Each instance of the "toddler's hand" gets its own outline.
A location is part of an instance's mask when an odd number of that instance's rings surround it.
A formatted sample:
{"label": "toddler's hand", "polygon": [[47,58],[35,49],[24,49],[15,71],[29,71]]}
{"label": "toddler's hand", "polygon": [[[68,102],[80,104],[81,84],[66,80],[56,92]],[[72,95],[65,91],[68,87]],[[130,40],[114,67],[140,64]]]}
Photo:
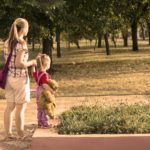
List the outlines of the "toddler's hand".
{"label": "toddler's hand", "polygon": [[36,55],[36,60],[40,58],[42,55],[42,53],[38,53],[37,57]]}
{"label": "toddler's hand", "polygon": [[53,94],[55,93],[51,88],[50,92]]}

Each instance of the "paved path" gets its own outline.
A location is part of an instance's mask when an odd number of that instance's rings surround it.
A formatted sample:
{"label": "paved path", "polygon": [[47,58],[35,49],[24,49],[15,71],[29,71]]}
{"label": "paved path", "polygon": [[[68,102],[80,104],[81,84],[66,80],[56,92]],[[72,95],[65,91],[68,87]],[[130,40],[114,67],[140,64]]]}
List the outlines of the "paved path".
{"label": "paved path", "polygon": [[[120,103],[134,104],[135,103],[149,103],[150,101],[150,96],[145,95],[143,96],[132,95],[128,96],[98,96],[80,97],[58,97],[56,100],[57,107],[56,112],[57,117],[59,115],[64,111],[70,108],[71,107],[78,105],[98,104],[101,105],[117,105]],[[33,98],[29,104],[28,104],[26,112],[25,121],[26,125],[25,128],[25,132],[28,137],[26,140],[22,141],[10,141],[6,142],[2,141],[3,137],[4,137],[3,126],[3,115],[6,101],[4,100],[0,100],[0,150],[30,150],[32,135],[34,131],[36,128],[36,104],[34,99]],[[53,121],[53,124],[55,124],[58,122]],[[15,126],[14,129],[12,130],[15,130]]]}

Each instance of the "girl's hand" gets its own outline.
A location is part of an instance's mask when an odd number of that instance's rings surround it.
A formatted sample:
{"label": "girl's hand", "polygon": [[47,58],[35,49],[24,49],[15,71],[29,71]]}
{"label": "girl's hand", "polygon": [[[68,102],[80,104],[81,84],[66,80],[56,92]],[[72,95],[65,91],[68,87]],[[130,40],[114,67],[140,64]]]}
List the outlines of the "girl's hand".
{"label": "girl's hand", "polygon": [[52,94],[56,94],[55,93],[51,88],[50,91]]}
{"label": "girl's hand", "polygon": [[32,66],[37,66],[37,63],[36,59],[33,59],[32,62]]}
{"label": "girl's hand", "polygon": [[38,53],[37,57],[36,55],[36,60],[40,58],[42,55],[42,53]]}

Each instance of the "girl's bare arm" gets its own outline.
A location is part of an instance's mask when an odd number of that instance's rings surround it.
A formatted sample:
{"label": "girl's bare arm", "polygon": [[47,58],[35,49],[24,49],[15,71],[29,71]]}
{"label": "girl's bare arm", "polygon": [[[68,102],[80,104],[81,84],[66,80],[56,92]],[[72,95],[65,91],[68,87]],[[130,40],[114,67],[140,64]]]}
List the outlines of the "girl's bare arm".
{"label": "girl's bare arm", "polygon": [[18,52],[16,58],[15,64],[17,68],[26,68],[31,66],[36,65],[36,59],[33,59],[29,61],[25,62],[23,60],[25,52],[26,51],[22,50]]}
{"label": "girl's bare arm", "polygon": [[34,64],[32,67],[32,74],[36,71],[35,66]]}

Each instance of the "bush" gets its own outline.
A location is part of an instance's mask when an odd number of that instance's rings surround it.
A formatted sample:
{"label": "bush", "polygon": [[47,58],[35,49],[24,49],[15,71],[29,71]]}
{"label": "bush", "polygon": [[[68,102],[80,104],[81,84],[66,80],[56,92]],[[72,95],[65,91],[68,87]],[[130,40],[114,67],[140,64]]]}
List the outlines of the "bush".
{"label": "bush", "polygon": [[117,107],[113,107],[105,108],[98,106],[82,106],[74,107],[70,110],[63,113],[60,117],[60,123],[57,127],[59,135],[60,134],[119,134],[142,133],[150,133],[150,105],[141,105],[135,104],[137,105],[126,106],[128,105],[121,105]]}

